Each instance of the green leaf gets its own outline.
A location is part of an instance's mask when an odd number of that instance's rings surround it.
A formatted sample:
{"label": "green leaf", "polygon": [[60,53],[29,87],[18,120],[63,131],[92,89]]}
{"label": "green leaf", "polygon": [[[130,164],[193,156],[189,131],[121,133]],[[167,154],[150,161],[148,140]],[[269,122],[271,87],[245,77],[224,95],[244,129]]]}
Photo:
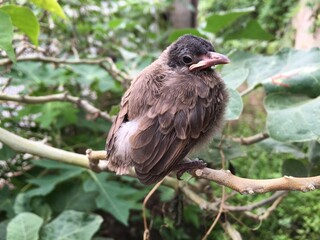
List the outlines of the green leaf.
{"label": "green leaf", "polygon": [[264,30],[256,20],[250,20],[243,29],[238,30],[235,32],[229,34],[224,37],[225,40],[240,39],[242,38],[247,39],[266,40],[271,40],[274,38],[273,35],[272,35]]}
{"label": "green leaf", "polygon": [[101,216],[93,214],[89,214],[70,210],[62,212],[58,217],[48,224],[44,226],[41,232],[41,240],[53,240],[51,239],[60,240],[91,240],[92,237],[99,228],[103,220]]}
{"label": "green leaf", "polygon": [[[18,62],[14,65],[9,73],[4,75],[6,77],[10,77],[14,79],[11,85],[19,86],[19,91],[23,85],[23,88],[21,94],[30,94],[31,90],[34,94],[38,89],[42,89],[37,93],[43,95],[45,90],[52,93],[52,89],[55,89],[59,86],[69,86],[69,84],[74,84],[74,79],[78,80],[77,76],[72,72],[64,65],[58,67],[53,64],[38,62],[22,61],[24,62]],[[30,108],[30,105],[24,106]]]}
{"label": "green leaf", "polygon": [[137,207],[137,201],[141,199],[144,195],[146,191],[137,190],[125,185],[118,182],[112,181],[107,181],[108,173],[94,174],[91,172],[89,172],[92,178],[85,182],[84,187],[85,191],[90,192],[95,191],[99,192],[99,196],[96,199],[96,203],[99,208],[103,209],[111,214],[118,220],[124,224],[128,225],[129,210]]}
{"label": "green leaf", "polygon": [[80,111],[71,104],[72,103],[60,102],[50,102],[43,105],[42,106],[41,115],[36,118],[35,121],[39,123],[42,128],[49,128],[53,125],[58,128],[61,128],[68,125],[73,124],[77,122],[77,112]]}
{"label": "green leaf", "polygon": [[191,153],[190,156],[192,158],[198,158],[202,159],[207,162],[211,162],[214,164],[219,164],[221,163],[220,144],[225,156],[226,161],[229,161],[237,158],[246,156],[246,154],[243,150],[240,143],[237,143],[228,139],[223,139],[221,143],[221,138],[215,138],[206,149],[204,149],[198,152]]}
{"label": "green leaf", "polygon": [[248,7],[250,8],[239,9],[233,10],[228,12],[211,14],[206,20],[206,25],[204,29],[204,30],[209,32],[216,33],[225,28],[229,26],[242,16],[246,15],[254,11],[256,9],[253,7]]}
{"label": "green leaf", "polygon": [[72,165],[61,162],[51,160],[47,159],[39,159],[35,160],[32,160],[32,164],[36,166],[38,166],[47,169],[57,169],[66,170],[77,171],[82,168],[80,168],[77,166]]}
{"label": "green leaf", "polygon": [[243,109],[243,102],[241,97],[239,93],[235,90],[234,89],[228,88],[229,95],[229,99],[227,107],[225,116],[226,120],[235,120],[239,118]]}
{"label": "green leaf", "polygon": [[26,7],[24,7],[13,5],[5,5],[0,8],[0,10],[4,11],[10,15],[13,25],[15,26],[27,35],[30,39],[34,45],[38,46],[38,39],[40,28],[39,23],[36,17],[30,9]]}
{"label": "green leaf", "polygon": [[267,128],[271,137],[279,141],[286,142],[300,142],[320,139],[320,96],[316,98],[312,99],[305,96],[286,93],[275,93],[273,94],[269,94],[265,100],[265,107],[268,113],[267,120]]}
{"label": "green leaf", "polygon": [[310,97],[315,97],[320,95],[320,65],[312,67],[306,67],[298,70],[294,70],[285,74],[280,74],[272,77],[271,82],[266,83],[264,86],[267,94],[275,92],[287,92],[300,94],[304,94]]}
{"label": "green leaf", "polygon": [[89,86],[94,83],[97,83],[98,87],[98,90],[102,92],[105,91],[116,91],[114,92],[121,90],[121,86],[117,85],[117,83],[104,69],[97,65],[80,64],[78,65],[69,65],[69,69],[76,75],[75,77],[76,81],[83,85]]}
{"label": "green leaf", "polygon": [[320,49],[314,48],[308,51],[294,50],[286,50],[281,52],[276,55],[270,56],[254,55],[243,52],[237,52],[231,55],[231,63],[223,67],[229,72],[242,68],[246,68],[250,71],[247,80],[250,89],[260,84],[264,84],[267,93],[278,92],[283,92],[302,93],[312,97],[320,96]]}
{"label": "green leaf", "polygon": [[39,178],[33,178],[29,180],[28,181],[28,182],[38,186],[37,188],[32,189],[26,193],[29,197],[38,196],[44,196],[48,194],[53,191],[57,184],[61,183],[67,180],[75,177],[85,171],[85,169],[79,167],[75,167],[75,169],[56,171],[54,174],[48,175],[43,176]]}
{"label": "green leaf", "polygon": [[[80,180],[77,181],[73,180],[74,181],[69,181],[59,185],[57,187],[48,197],[48,202],[52,208],[56,212],[61,212],[65,210],[72,210],[88,212],[96,209],[95,199],[99,192],[84,192],[82,181]],[[68,191],[65,189],[68,188]]]}
{"label": "green leaf", "polygon": [[0,189],[0,212],[4,211],[5,212],[6,212],[7,217],[12,217],[14,216],[13,203],[14,199],[10,195],[11,192],[7,186],[6,185]]}
{"label": "green leaf", "polygon": [[110,110],[109,112],[110,116],[114,116],[118,114],[120,110],[120,106],[118,105],[113,105]]}
{"label": "green leaf", "polygon": [[8,240],[6,239],[7,231],[7,227],[9,220],[5,220],[5,221],[0,222],[0,240]]}
{"label": "green leaf", "polygon": [[308,158],[310,163],[316,165],[320,165],[320,143],[316,141],[311,141],[313,142],[310,142],[308,153]]}
{"label": "green leaf", "polygon": [[310,141],[308,152],[308,159],[310,164],[311,174],[311,175],[316,176],[316,175],[320,175],[320,143],[316,141],[312,141],[311,143]]}
{"label": "green leaf", "polygon": [[15,54],[13,48],[12,44],[13,36],[13,27],[10,15],[5,12],[1,10],[0,11],[0,49],[3,49],[7,54],[11,61],[16,62]]}
{"label": "green leaf", "polygon": [[176,193],[175,190],[166,186],[160,186],[158,190],[159,190],[160,194],[160,199],[162,202],[171,201],[174,197]]}
{"label": "green leaf", "polygon": [[130,51],[120,46],[117,46],[118,51],[119,51],[123,58],[124,59],[127,61],[132,61],[133,59],[137,59],[138,55],[136,52]]}
{"label": "green leaf", "polygon": [[308,170],[306,166],[302,161],[293,159],[288,159],[283,162],[282,169],[282,174],[287,176],[300,177],[307,177],[308,175]]}
{"label": "green leaf", "polygon": [[291,143],[285,143],[277,141],[271,138],[267,139],[266,139],[256,145],[259,147],[260,147],[266,151],[270,152],[268,153],[277,154],[283,153],[292,154],[295,158],[304,159],[306,156],[306,154],[298,147]]}
{"label": "green leaf", "polygon": [[17,154],[16,152],[6,145],[2,145],[2,147],[0,149],[0,159],[4,159],[5,160],[9,159],[13,157]]}
{"label": "green leaf", "polygon": [[224,81],[228,88],[235,89],[239,87],[247,78],[249,74],[249,70],[245,68],[240,68],[234,71],[226,71],[227,68],[224,67],[222,70],[221,74]]}
{"label": "green leaf", "polygon": [[36,214],[46,221],[50,219],[52,214],[52,211],[49,205],[43,200],[45,199],[40,197],[36,198],[32,198],[32,197],[27,194],[29,193],[20,192],[17,196],[14,203],[14,210],[16,214],[22,213],[25,212],[32,212]]}
{"label": "green leaf", "polygon": [[39,232],[40,228],[43,223],[43,219],[36,215],[32,213],[24,212],[26,213],[21,213],[14,218],[10,221],[7,227],[7,240],[35,240],[39,239]]}
{"label": "green leaf", "polygon": [[116,29],[117,28],[123,23],[124,23],[124,19],[118,18],[113,18],[109,21],[108,22],[108,27],[112,29]]}
{"label": "green leaf", "polygon": [[184,29],[179,29],[174,31],[169,35],[168,40],[171,43],[178,39],[181,36],[187,34],[191,34],[196,36],[203,37],[203,36],[198,30],[190,28],[186,28]]}
{"label": "green leaf", "polygon": [[58,0],[31,0],[33,3],[42,8],[50,12],[55,14],[64,19],[66,19],[66,17],[63,11],[63,10],[57,1]]}
{"label": "green leaf", "polygon": [[117,87],[116,83],[113,78],[109,75],[105,73],[104,72],[104,76],[105,77],[99,78],[98,86],[98,90],[102,92],[108,91],[112,91],[118,90],[118,85]]}

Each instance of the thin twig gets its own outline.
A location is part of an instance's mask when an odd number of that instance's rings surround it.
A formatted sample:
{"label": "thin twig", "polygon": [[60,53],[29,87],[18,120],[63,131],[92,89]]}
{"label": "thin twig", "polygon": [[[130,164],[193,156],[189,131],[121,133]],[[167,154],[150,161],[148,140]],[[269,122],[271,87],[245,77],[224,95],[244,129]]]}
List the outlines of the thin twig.
{"label": "thin twig", "polygon": [[259,133],[255,135],[247,137],[233,138],[231,139],[235,142],[237,142],[243,145],[251,145],[257,143],[266,139],[269,138],[269,134],[264,132],[263,133]]}
{"label": "thin twig", "polygon": [[261,201],[259,201],[259,202],[244,206],[234,206],[226,205],[224,206],[224,210],[231,211],[250,211],[252,210],[260,207],[266,205],[275,201],[280,197],[287,195],[289,193],[286,191],[278,191],[273,194],[273,195],[268,198],[264,199]]}
{"label": "thin twig", "polygon": [[[202,239],[202,240],[206,240],[219,220],[224,208],[226,194],[224,185],[223,187],[222,185],[222,194],[221,198],[220,207],[217,215],[215,219],[210,227],[203,238]],[[218,147],[219,147],[219,152],[221,157],[221,161],[222,169],[226,169],[225,168],[226,161],[222,146],[223,142],[223,140],[225,136],[224,135],[221,139],[221,140]]]}
{"label": "thin twig", "polygon": [[219,220],[221,215],[223,211],[224,205],[225,188],[223,185],[222,190],[222,194],[220,206],[217,216],[216,215],[215,219],[210,227],[203,238],[202,239],[202,240],[206,240]]}
{"label": "thin twig", "polygon": [[5,90],[10,84],[13,78],[9,77],[4,83],[0,90],[0,94],[5,92]]}
{"label": "thin twig", "polygon": [[[82,64],[99,65],[109,73],[113,78],[121,83],[124,87],[128,86],[132,79],[131,77],[124,72],[119,70],[113,60],[109,57],[96,59],[63,59],[51,57],[41,56],[21,56],[16,59],[17,62],[30,61],[59,64]],[[0,66],[5,66],[3,65],[11,64],[11,60],[9,59],[4,59],[0,61]]]}
{"label": "thin twig", "polygon": [[0,93],[0,100],[7,101],[11,101],[23,103],[34,104],[44,103],[58,101],[65,102],[69,102],[73,103],[82,108],[87,112],[93,115],[93,118],[100,117],[108,121],[113,121],[113,118],[106,112],[102,111],[94,106],[86,100],[82,99],[78,97],[71,96],[67,93],[62,93],[43,96],[27,96],[15,95],[11,95]]}
{"label": "thin twig", "polygon": [[150,198],[154,193],[160,186],[163,183],[164,179],[163,179],[155,185],[147,195],[144,199],[142,207],[142,211],[144,227],[144,232],[143,239],[145,240],[149,240],[150,238],[150,230],[147,222],[146,209],[146,205]]}
{"label": "thin twig", "polygon": [[217,202],[210,202],[201,197],[199,194],[193,191],[186,185],[179,184],[179,187],[186,197],[196,204],[200,207],[200,209],[212,211],[216,211],[215,212],[219,210],[218,205],[220,204]]}
{"label": "thin twig", "polygon": [[286,196],[288,194],[284,194],[284,195],[279,196],[273,203],[264,213],[263,215],[259,216],[259,220],[262,221],[268,218],[269,216],[276,208]]}

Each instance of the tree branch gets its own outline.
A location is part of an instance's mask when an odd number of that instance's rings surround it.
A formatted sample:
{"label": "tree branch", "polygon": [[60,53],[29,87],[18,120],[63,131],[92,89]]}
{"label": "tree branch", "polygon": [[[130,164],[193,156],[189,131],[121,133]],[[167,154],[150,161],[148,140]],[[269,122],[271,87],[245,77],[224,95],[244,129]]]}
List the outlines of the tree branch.
{"label": "tree branch", "polygon": [[[296,190],[305,192],[314,190],[320,188],[320,176],[300,178],[286,176],[281,178],[271,179],[262,179],[264,180],[243,178],[233,175],[229,170],[216,170],[208,168],[195,170],[193,173],[195,176],[212,181],[232,189],[242,194],[262,193],[281,190],[291,191]],[[20,137],[0,127],[0,141],[18,152],[28,153],[46,158],[63,162],[84,167],[89,168],[89,160],[87,156],[81,154],[73,153],[48,146],[40,142],[37,142]],[[99,151],[99,156],[106,156],[103,151]]]}
{"label": "tree branch", "polygon": [[278,198],[286,196],[289,193],[286,191],[278,191],[268,198],[262,200],[258,202],[244,206],[231,206],[226,204],[224,207],[225,210],[230,211],[251,211],[254,209],[261,207],[270,203],[272,203],[278,199]]}
{"label": "tree branch", "polygon": [[57,101],[66,102],[70,102],[75,104],[82,108],[87,112],[91,114],[96,118],[96,117],[100,117],[108,121],[113,121],[112,117],[106,112],[104,112],[94,106],[86,100],[81,99],[77,97],[71,96],[67,93],[63,93],[50,95],[42,96],[30,96],[12,95],[4,94],[0,92],[0,100],[9,101],[32,104],[37,104],[50,102]]}
{"label": "tree branch", "polygon": [[17,152],[26,153],[58,161],[78,166],[88,168],[89,166],[88,158],[84,155],[70,152],[52,147],[44,144],[45,143],[30,140],[23,138],[8,131],[0,127],[0,142],[4,143]]}
{"label": "tree branch", "polygon": [[295,190],[305,192],[314,190],[320,188],[320,176],[299,178],[297,177],[285,176],[281,178],[269,179],[252,179],[242,178],[234,175],[228,170],[218,170],[207,168],[202,169],[194,170],[194,173],[197,177],[206,179],[217,183],[223,185],[236,191],[242,194],[262,193],[282,190],[291,191]]}
{"label": "tree branch", "polygon": [[259,133],[257,134],[252,136],[246,137],[235,138],[235,137],[231,139],[235,142],[237,142],[243,145],[249,145],[257,143],[266,139],[269,138],[269,134],[267,133]]}
{"label": "tree branch", "polygon": [[[111,75],[114,79],[118,81],[122,84],[124,88],[127,88],[132,79],[131,77],[122,71],[119,70],[113,60],[109,57],[97,59],[63,59],[51,57],[39,56],[23,56],[16,58],[17,62],[30,61],[59,64],[80,64],[99,65]],[[0,61],[0,66],[6,65],[11,63],[11,59],[4,59]]]}

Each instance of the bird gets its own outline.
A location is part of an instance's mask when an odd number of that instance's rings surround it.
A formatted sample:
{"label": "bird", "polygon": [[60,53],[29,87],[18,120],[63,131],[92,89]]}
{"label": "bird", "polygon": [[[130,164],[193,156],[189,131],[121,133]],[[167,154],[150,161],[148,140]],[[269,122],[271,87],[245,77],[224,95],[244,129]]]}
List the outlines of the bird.
{"label": "bird", "polygon": [[120,175],[129,173],[130,167],[134,166],[137,177],[142,184],[149,185],[159,182],[172,171],[177,171],[178,178],[186,171],[203,168],[207,165],[201,160],[190,161],[187,157],[188,153],[208,144],[215,133],[221,129],[224,121],[224,114],[228,100],[228,95],[225,83],[213,67],[219,64],[226,64],[230,62],[229,57],[216,52],[212,44],[204,38],[187,34],[182,36],[166,48],[155,61],[148,66],[132,81],[130,86],[121,99],[120,109],[109,131],[106,143],[106,150],[109,169]]}

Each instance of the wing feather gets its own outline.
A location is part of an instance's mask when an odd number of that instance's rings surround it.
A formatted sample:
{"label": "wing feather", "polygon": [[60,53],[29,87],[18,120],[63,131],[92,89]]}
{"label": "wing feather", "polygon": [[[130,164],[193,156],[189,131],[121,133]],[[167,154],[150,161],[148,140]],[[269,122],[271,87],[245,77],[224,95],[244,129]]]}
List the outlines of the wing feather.
{"label": "wing feather", "polygon": [[[214,90],[207,85],[200,79],[195,84],[195,79],[175,79],[171,74],[170,79],[163,80],[168,85],[164,85],[159,93],[158,98],[150,108],[143,116],[146,120],[142,121],[139,129],[131,139],[133,165],[135,166],[138,177],[142,183],[150,184],[158,181],[170,172],[177,163],[182,160],[195,144],[200,137],[201,133],[206,132],[210,127],[214,113],[214,95]],[[148,128],[142,126],[148,122]],[[175,86],[178,82],[179,86]]]}
{"label": "wing feather", "polygon": [[[217,84],[213,84],[212,76],[208,77],[211,82],[207,82],[203,81],[203,77],[182,73],[173,72],[167,69],[160,69],[160,67],[147,70],[148,74],[144,73],[139,76],[131,86],[122,100],[121,109],[109,133],[107,148],[108,151],[112,150],[114,143],[116,134],[123,122],[135,119],[139,122],[137,129],[130,137],[130,158],[136,170],[137,176],[142,183],[151,184],[160,180],[171,171],[176,164],[181,161],[201,137],[201,133],[206,133],[212,128],[213,120],[216,113],[215,98],[221,99],[219,91],[224,91],[223,83],[217,93],[215,89]],[[157,76],[157,72],[167,72],[167,75],[162,74],[160,78],[153,76]],[[150,75],[150,71],[154,73]]]}

